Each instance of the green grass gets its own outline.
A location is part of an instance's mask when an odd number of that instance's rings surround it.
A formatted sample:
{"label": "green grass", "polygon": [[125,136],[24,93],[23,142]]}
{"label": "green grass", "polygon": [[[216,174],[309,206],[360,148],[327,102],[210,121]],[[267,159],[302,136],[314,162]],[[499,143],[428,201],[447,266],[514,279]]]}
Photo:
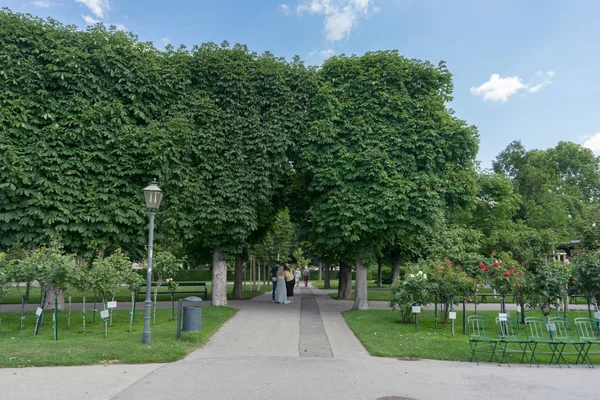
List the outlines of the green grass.
{"label": "green grass", "polygon": [[[390,291],[388,290],[368,290],[367,293],[367,299],[370,301],[390,301]],[[337,293],[331,293],[328,295],[332,298],[337,300]],[[352,292],[351,297],[353,301],[355,297],[355,292]]]}
{"label": "green grass", "polygon": [[[25,288],[21,286],[20,291],[15,288],[10,288],[7,293],[2,297],[2,304],[21,304],[21,296],[25,294]],[[246,285],[246,290],[243,291],[245,300],[251,299],[264,293],[271,291],[271,286],[267,286],[261,285],[261,291],[251,291],[251,285]],[[119,302],[131,302],[131,292],[125,287],[119,287],[115,296],[115,300]],[[30,297],[26,304],[39,304],[41,300],[41,292],[39,287],[32,287],[30,291]],[[170,294],[166,289],[161,287],[158,296],[158,301],[170,301]],[[72,293],[72,303],[78,303],[82,302],[82,295],[79,293]],[[94,291],[86,291],[86,301],[93,303],[94,295]],[[228,299],[231,299],[233,287],[232,283],[227,285]],[[178,299],[195,295],[182,293],[179,294],[175,293],[175,299]],[[181,287],[180,291],[191,291],[200,289],[200,287]],[[206,283],[208,294],[207,298],[210,299],[211,291],[211,282]],[[142,301],[146,298],[143,293],[140,293],[137,300]],[[98,298],[99,303],[102,300]],[[201,298],[204,295],[200,294]]]}
{"label": "green grass", "polygon": [[[324,289],[324,281],[311,281],[312,285],[317,288],[322,289]],[[338,289],[339,282],[336,278],[336,280],[331,280],[330,283],[330,289]],[[377,288],[377,284],[371,280],[370,279],[367,283],[367,287],[370,288]],[[352,288],[355,288],[355,281],[352,281]],[[383,285],[384,288],[391,286],[389,285]]]}
{"label": "green grass", "polygon": [[[455,338],[451,337],[451,324],[438,323],[438,329],[434,325],[434,311],[425,311],[419,315],[419,332],[415,333],[415,324],[404,324],[400,322],[399,312],[390,310],[368,310],[364,311],[347,311],[343,313],[347,323],[356,336],[372,356],[389,357],[405,359],[429,359],[463,361],[470,361],[471,353],[467,335],[462,334],[462,312],[457,312],[457,319],[455,323]],[[493,329],[494,320],[499,313],[492,311],[484,311],[477,314],[488,316]],[[570,312],[568,317],[572,320],[577,317],[588,317],[587,312]],[[528,311],[527,316],[543,316],[539,311]],[[595,364],[600,363],[600,355],[589,356]],[[576,356],[565,356],[569,362],[574,363]],[[541,362],[549,361],[544,355],[537,358]],[[571,351],[574,347],[566,345],[565,351]],[[526,336],[523,325],[521,333],[524,339]],[[510,363],[519,361],[514,356]],[[598,351],[598,347],[589,351]],[[537,350],[542,350],[541,344]],[[467,315],[474,315],[472,311]]]}
{"label": "green grass", "polygon": [[176,321],[170,321],[170,310],[157,310],[157,325],[151,325],[151,345],[142,345],[141,340],[143,325],[143,311],[137,313],[133,328],[133,332],[129,332],[129,312],[125,310],[114,311],[112,328],[108,328],[108,338],[104,338],[104,324],[97,315],[96,323],[92,324],[91,311],[87,315],[87,334],[82,334],[82,312],[72,312],[71,329],[67,330],[67,312],[59,312],[59,341],[53,340],[52,316],[50,311],[44,312],[44,322],[37,337],[33,335],[35,320],[34,312],[27,312],[23,331],[19,331],[19,313],[2,313],[0,331],[0,367],[76,365],[107,363],[138,363],[171,362],[182,358],[192,351],[204,345],[211,336],[229,319],[235,314],[236,309],[228,307],[202,307],[202,330],[197,333],[183,333],[180,341],[176,340]]}

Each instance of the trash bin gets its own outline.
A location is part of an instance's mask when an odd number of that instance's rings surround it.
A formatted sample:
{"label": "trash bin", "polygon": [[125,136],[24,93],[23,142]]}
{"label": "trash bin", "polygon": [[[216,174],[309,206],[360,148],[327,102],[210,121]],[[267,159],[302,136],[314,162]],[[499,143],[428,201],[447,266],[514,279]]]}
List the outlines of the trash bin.
{"label": "trash bin", "polygon": [[199,332],[201,328],[201,307],[193,307],[187,306],[189,307],[183,307],[183,321],[182,332]]}
{"label": "trash bin", "polygon": [[203,302],[201,298],[195,296],[191,296],[179,300],[178,305],[177,334],[177,340],[180,340],[181,336],[181,332],[199,332],[201,329],[201,307],[197,306],[189,306],[183,307],[183,302],[189,302],[198,303]]}

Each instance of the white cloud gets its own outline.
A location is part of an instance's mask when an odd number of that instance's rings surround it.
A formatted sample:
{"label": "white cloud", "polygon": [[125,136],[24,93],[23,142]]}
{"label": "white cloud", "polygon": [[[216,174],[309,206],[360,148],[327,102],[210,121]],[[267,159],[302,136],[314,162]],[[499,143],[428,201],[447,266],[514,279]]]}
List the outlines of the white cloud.
{"label": "white cloud", "polygon": [[170,39],[165,37],[165,38],[160,39],[160,40],[164,47],[165,46],[166,46],[171,43]]}
{"label": "white cloud", "polygon": [[32,5],[43,8],[49,8],[60,4],[47,0],[37,0],[31,2]]}
{"label": "white cloud", "polygon": [[497,74],[492,74],[489,80],[478,87],[471,87],[470,92],[475,95],[482,95],[484,100],[501,101],[503,102],[507,101],[510,96],[514,95],[517,91],[526,87],[522,82],[520,78],[516,76],[512,77],[502,78]]}
{"label": "white cloud", "polygon": [[290,9],[288,5],[286,4],[282,4],[278,6],[282,11],[285,14],[283,15],[289,16],[290,14]]}
{"label": "white cloud", "polygon": [[335,50],[331,49],[322,49],[324,50],[315,49],[315,50],[308,53],[308,55],[312,57],[313,56],[318,55],[320,59],[321,58],[328,58],[334,55],[335,54]]}
{"label": "white cloud", "polygon": [[539,82],[535,84],[535,85],[528,88],[528,92],[530,93],[534,93],[538,91],[542,88],[551,84],[552,78],[554,77],[555,73],[554,71],[549,71],[544,74],[542,71],[538,71],[536,79],[534,79],[534,82]]}
{"label": "white cloud", "polygon": [[583,143],[583,147],[590,148],[595,155],[600,155],[600,132],[599,132],[594,135],[590,137]]}
{"label": "white cloud", "polygon": [[85,6],[89,8],[91,12],[99,18],[105,18],[107,12],[109,8],[109,0],[75,0],[76,2],[84,4]]}
{"label": "white cloud", "polygon": [[117,30],[122,31],[127,31],[127,28],[122,24],[115,24],[115,28],[116,26]]}
{"label": "white cloud", "polygon": [[81,17],[85,20],[86,24],[91,25],[97,24],[98,23],[102,21],[97,20],[92,17],[88,15],[83,15],[82,13]]}
{"label": "white cloud", "polygon": [[499,74],[492,74],[489,80],[477,87],[471,87],[470,92],[474,95],[481,96],[486,100],[506,102],[509,97],[522,90],[528,93],[535,93],[544,87],[550,85],[555,72],[551,71],[544,73],[539,71],[534,79],[528,84],[524,84],[522,80],[517,76],[501,78]]}
{"label": "white cloud", "polygon": [[324,29],[326,38],[331,41],[338,41],[348,36],[358,23],[359,18],[365,17],[371,12],[378,12],[379,10],[373,7],[373,0],[304,0],[297,7],[296,12],[300,15],[306,13],[320,15],[324,15]]}

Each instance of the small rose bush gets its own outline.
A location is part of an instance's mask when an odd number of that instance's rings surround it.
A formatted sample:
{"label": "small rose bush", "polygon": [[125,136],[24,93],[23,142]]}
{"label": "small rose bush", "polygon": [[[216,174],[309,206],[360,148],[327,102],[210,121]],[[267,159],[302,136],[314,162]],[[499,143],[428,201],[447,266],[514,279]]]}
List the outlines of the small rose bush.
{"label": "small rose bush", "polygon": [[391,298],[390,307],[395,310],[399,309],[402,322],[407,323],[411,323],[413,318],[412,309],[413,305],[423,306],[431,301],[431,287],[427,273],[422,270],[409,273],[403,281],[399,279],[394,282],[391,288]]}

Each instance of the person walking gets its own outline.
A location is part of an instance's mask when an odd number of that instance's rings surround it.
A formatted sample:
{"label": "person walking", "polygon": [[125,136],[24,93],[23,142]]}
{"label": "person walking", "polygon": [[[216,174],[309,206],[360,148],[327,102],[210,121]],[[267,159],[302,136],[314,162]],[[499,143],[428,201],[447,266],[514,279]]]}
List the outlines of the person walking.
{"label": "person walking", "polygon": [[277,281],[276,287],[275,302],[281,304],[286,304],[289,302],[286,300],[287,292],[285,277],[285,272],[283,266],[279,266],[276,273]]}
{"label": "person walking", "polygon": [[293,274],[290,269],[287,265],[284,265],[284,271],[285,283],[287,294],[287,301],[283,304],[286,304],[293,303],[294,297],[294,291],[295,279]]}
{"label": "person walking", "polygon": [[273,303],[276,303],[276,294],[277,280],[278,282],[277,276],[278,268],[275,264],[271,269],[271,274],[272,286],[272,299]]}
{"label": "person walking", "polygon": [[310,272],[308,268],[306,267],[303,272],[303,275],[305,287],[308,287],[308,283],[310,275]]}
{"label": "person walking", "polygon": [[301,274],[301,273],[299,269],[297,269],[294,271],[295,285],[297,287],[299,286],[299,282]]}

